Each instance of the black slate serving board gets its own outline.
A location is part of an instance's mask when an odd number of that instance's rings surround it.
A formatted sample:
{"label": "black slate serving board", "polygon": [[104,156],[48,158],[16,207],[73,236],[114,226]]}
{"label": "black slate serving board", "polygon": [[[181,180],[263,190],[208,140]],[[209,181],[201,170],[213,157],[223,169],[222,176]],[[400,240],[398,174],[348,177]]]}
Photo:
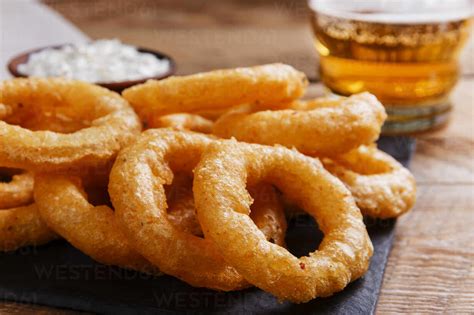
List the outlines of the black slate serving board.
{"label": "black slate serving board", "polygon": [[[375,249],[369,270],[365,276],[351,284],[344,290],[331,297],[317,299],[305,304],[280,303],[269,294],[255,288],[229,293],[215,292],[210,290],[194,288],[170,276],[164,276],[156,278],[135,272],[102,265],[96,263],[63,241],[56,241],[44,246],[24,248],[16,252],[0,254],[0,300],[46,305],[55,307],[109,314],[225,314],[370,314],[374,312],[387,260],[393,240],[395,220],[365,220]],[[313,219],[305,215],[290,218],[287,239],[288,248],[296,255],[303,255],[316,248],[322,236],[318,231]],[[379,147],[395,157],[405,165],[409,163],[415,144],[413,139],[401,137],[385,137],[379,140]]]}

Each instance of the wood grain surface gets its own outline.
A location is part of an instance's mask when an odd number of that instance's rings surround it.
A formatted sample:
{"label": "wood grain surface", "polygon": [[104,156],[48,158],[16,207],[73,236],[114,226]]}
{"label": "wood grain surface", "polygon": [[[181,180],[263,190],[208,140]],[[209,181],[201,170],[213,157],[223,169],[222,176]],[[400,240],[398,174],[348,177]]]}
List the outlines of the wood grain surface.
{"label": "wood grain surface", "polygon": [[[397,313],[419,313],[474,314],[474,101],[473,55],[472,40],[469,48],[465,50],[462,65],[464,75],[453,93],[454,110],[449,126],[442,130],[417,136],[417,149],[411,167],[418,181],[418,200],[414,210],[400,219],[397,225],[396,240],[389,260],[377,309],[378,314]],[[134,44],[163,50],[176,57],[182,74],[222,67],[227,67],[276,61],[288,62],[307,72],[312,78],[316,79],[316,58],[313,50],[310,32],[306,17],[306,1],[148,1],[144,0],[134,1],[69,1],[47,0],[46,2],[70,20],[92,38],[117,37]],[[72,314],[76,312],[0,301],[0,314]],[[322,90],[321,84],[313,84],[308,91],[310,95],[320,94]]]}
{"label": "wood grain surface", "polygon": [[453,94],[454,111],[449,125],[446,129],[417,137],[417,148],[411,167],[416,177],[418,186],[418,199],[414,210],[401,218],[397,224],[396,240],[390,256],[378,305],[378,313],[419,313],[474,314],[474,308],[474,160],[474,79],[463,79],[457,87]]}
{"label": "wood grain surface", "polygon": [[[52,7],[65,16],[92,38],[119,38],[125,42],[137,45],[161,50],[175,57],[178,63],[178,73],[185,74],[220,68],[253,65],[278,61],[288,63],[304,71],[312,81],[318,79],[317,67],[318,61],[313,44],[313,39],[309,21],[310,11],[305,0],[143,0],[44,0]],[[474,61],[472,57],[474,43],[472,37],[462,55],[462,73],[474,75]]]}

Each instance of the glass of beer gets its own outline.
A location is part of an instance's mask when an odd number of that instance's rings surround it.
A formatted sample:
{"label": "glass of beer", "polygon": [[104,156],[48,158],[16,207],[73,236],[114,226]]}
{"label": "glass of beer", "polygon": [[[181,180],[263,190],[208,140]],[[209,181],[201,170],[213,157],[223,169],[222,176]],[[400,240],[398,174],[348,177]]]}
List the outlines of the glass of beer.
{"label": "glass of beer", "polygon": [[459,77],[458,56],[468,37],[472,19],[473,1],[467,0],[310,0],[309,5],[312,10],[311,22],[315,37],[315,45],[320,57],[320,72],[321,80],[332,93],[345,96],[365,91],[373,93],[385,105],[389,117],[384,126],[384,134],[395,134],[410,133],[429,130],[441,126],[446,122],[452,107],[448,97]]}

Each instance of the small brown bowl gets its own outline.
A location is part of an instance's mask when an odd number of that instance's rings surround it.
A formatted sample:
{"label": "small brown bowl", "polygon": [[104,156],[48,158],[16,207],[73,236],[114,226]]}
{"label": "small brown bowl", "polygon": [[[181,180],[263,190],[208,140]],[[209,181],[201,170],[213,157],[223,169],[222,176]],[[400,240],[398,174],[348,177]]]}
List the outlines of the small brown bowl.
{"label": "small brown bowl", "polygon": [[[168,77],[175,74],[176,70],[176,64],[174,60],[169,56],[163,53],[156,51],[148,49],[142,48],[137,48],[137,51],[151,54],[160,59],[167,59],[170,64],[169,70],[161,75],[160,76],[148,77],[143,79],[127,81],[120,82],[102,83],[94,83],[96,84],[114,91],[121,92],[121,91],[134,85],[143,83],[150,79],[160,80]],[[15,77],[28,77],[17,70],[19,65],[27,62],[30,55],[45,49],[52,48],[59,48],[69,44],[63,44],[65,45],[49,46],[40,48],[29,51],[23,53],[18,55],[10,60],[7,66],[10,73]]]}

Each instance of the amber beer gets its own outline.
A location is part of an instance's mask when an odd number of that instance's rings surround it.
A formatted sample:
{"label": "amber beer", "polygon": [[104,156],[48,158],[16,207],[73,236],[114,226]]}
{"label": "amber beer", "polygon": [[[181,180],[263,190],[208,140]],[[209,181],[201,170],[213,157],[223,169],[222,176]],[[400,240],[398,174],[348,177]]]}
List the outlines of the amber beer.
{"label": "amber beer", "polygon": [[384,133],[401,133],[426,130],[444,123],[451,108],[448,96],[459,78],[458,59],[460,51],[468,37],[471,20],[471,2],[450,0],[416,1],[412,0],[370,1],[316,0],[310,2],[310,6],[313,10],[312,25],[315,36],[315,45],[320,57],[320,72],[322,81],[333,93],[347,95],[364,91],[373,92],[386,107],[390,117],[384,127]]}

